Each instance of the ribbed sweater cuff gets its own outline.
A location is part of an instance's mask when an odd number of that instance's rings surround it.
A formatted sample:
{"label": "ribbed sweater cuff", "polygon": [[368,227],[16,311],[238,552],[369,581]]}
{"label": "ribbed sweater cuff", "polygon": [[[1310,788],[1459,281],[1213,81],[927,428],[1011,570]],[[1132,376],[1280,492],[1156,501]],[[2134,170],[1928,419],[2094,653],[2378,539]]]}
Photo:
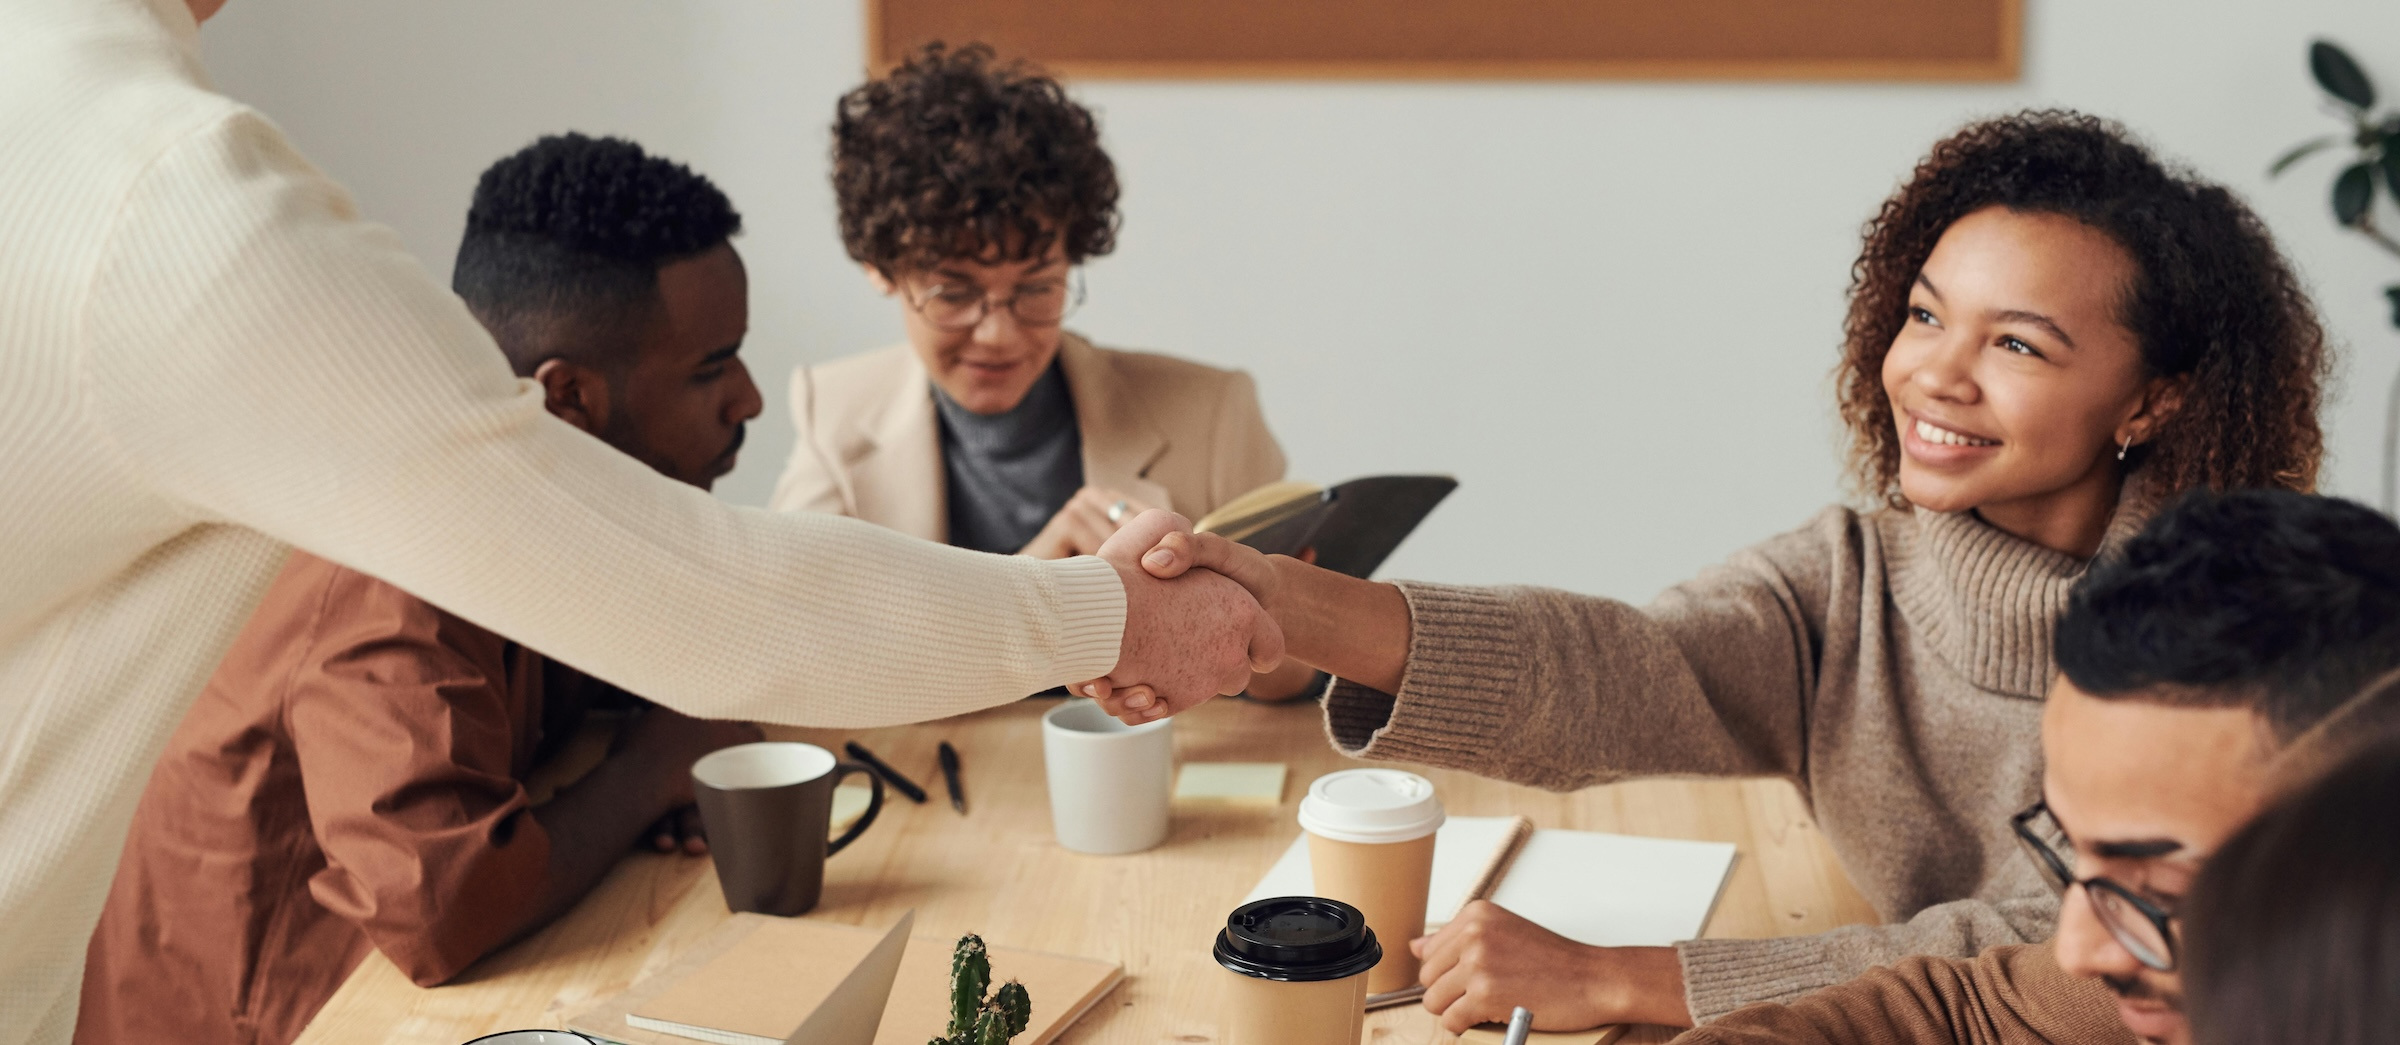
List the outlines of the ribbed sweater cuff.
{"label": "ribbed sweater cuff", "polygon": [[1044,564],[1057,604],[1059,627],[1056,643],[1053,677],[1064,684],[1102,677],[1113,670],[1120,654],[1125,624],[1126,597],[1122,581],[1113,565],[1095,556],[1079,556]]}
{"label": "ribbed sweater cuff", "polygon": [[1412,582],[1397,582],[1411,613],[1411,642],[1401,692],[1396,696],[1338,678],[1327,692],[1324,703],[1328,734],[1338,749],[1351,756],[1449,766],[1484,763],[1500,739],[1527,670],[1518,624],[1506,601],[1489,590]]}
{"label": "ribbed sweater cuff", "polygon": [[1823,941],[1811,935],[1776,939],[1711,939],[1683,941],[1675,945],[1682,965],[1688,1008],[1697,1023],[1707,1023],[1740,1007],[1759,1002],[1784,1002],[1838,982],[1835,971],[1823,952]]}

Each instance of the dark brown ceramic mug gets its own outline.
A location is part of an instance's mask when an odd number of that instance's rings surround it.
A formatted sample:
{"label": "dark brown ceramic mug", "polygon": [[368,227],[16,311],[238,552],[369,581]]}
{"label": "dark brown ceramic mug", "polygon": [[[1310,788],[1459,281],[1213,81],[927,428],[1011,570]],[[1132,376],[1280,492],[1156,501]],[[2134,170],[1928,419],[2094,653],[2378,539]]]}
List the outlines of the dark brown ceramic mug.
{"label": "dark brown ceramic mug", "polygon": [[[884,782],[864,765],[840,761],[823,748],[797,742],[761,742],[727,747],[701,758],[692,767],[695,795],[726,902],[731,910],[793,917],[811,910],[820,900],[825,860],[859,837],[877,817],[884,800]],[[872,786],[868,809],[838,839],[828,840],[833,794],[842,776],[863,774]]]}

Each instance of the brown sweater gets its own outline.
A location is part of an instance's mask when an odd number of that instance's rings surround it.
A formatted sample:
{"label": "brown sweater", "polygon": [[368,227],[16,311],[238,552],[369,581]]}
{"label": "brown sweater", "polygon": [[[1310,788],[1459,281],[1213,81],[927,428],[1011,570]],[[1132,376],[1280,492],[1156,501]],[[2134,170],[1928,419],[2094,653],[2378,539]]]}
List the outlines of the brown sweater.
{"label": "brown sweater", "polygon": [[[1967,514],[1833,509],[1664,593],[1648,607],[1541,588],[1467,588],[1403,582],[1414,625],[1402,691],[1396,697],[1344,680],[1329,689],[1324,708],[1331,738],[1347,754],[1449,767],[1560,791],[1659,773],[1783,777],[1797,784],[1852,881],[1889,923],[1784,939],[1687,941],[1679,945],[1691,1013],[1702,1022],[1752,1002],[1786,1000],[1913,954],[1970,956],[1988,946],[2047,939],[2057,902],[2013,838],[2007,818],[2038,797],[2040,702],[2052,673],[2051,627],[2086,563],[2013,537]],[[2158,498],[2133,480],[2109,525],[2102,553],[2127,539],[2154,512]]]}
{"label": "brown sweater", "polygon": [[1990,949],[1974,959],[1914,957],[1790,1003],[1751,1005],[1675,1039],[1675,1045],[2060,1045],[2135,1045],[2135,1037],[2117,1018],[2110,992],[2097,981],[2067,974],[2058,967],[2046,945],[2019,945]]}

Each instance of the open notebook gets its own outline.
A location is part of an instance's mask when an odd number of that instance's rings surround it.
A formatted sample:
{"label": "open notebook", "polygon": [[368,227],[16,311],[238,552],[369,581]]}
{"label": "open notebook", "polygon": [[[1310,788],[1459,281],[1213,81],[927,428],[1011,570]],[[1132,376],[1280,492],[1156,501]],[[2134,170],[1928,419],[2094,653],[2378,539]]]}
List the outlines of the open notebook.
{"label": "open notebook", "polygon": [[[826,1003],[851,993],[849,980],[869,968],[886,932],[836,923],[739,913],[676,961],[618,996],[568,1018],[567,1029],[623,1045],[692,1045],[696,1040],[724,1045],[850,1045],[849,1038],[819,1033],[831,1029],[828,1014],[845,1007]],[[1014,1045],[1046,1045],[1123,980],[1122,967],[1113,962],[994,947],[990,951],[994,984],[1014,979],[1025,984],[1033,1004],[1032,1022]],[[856,1040],[861,1045],[922,1045],[946,1030],[949,965],[956,938],[907,937],[870,1037]]]}
{"label": "open notebook", "polygon": [[[1568,938],[1596,946],[1661,946],[1698,936],[1713,910],[1736,851],[1732,844],[1561,830],[1537,830],[1504,870],[1487,899]],[[1446,924],[1466,902],[1468,893],[1499,847],[1507,843],[1514,817],[1451,817],[1438,832],[1426,923],[1429,932]],[[1313,878],[1304,834],[1293,843],[1244,900],[1313,893]]]}
{"label": "open notebook", "polygon": [[[1736,853],[1731,843],[1690,841],[1565,830],[1534,830],[1502,868],[1486,899],[1562,936],[1593,946],[1662,946],[1700,935],[1719,897]],[[1514,840],[1518,817],[1450,817],[1438,831],[1426,922],[1429,932],[1450,922],[1494,860]],[[1243,900],[1313,893],[1313,874],[1303,833]],[[1622,1027],[1567,1034],[1535,1033],[1528,1041],[1558,1045],[1594,1045],[1615,1039]],[[1461,1042],[1499,1042],[1500,1035],[1488,1027],[1471,1030]]]}
{"label": "open notebook", "polygon": [[1370,577],[1391,553],[1458,484],[1453,477],[1437,475],[1388,475],[1357,478],[1328,489],[1305,481],[1277,481],[1239,495],[1193,524],[1197,532],[1215,533],[1270,554],[1294,555],[1313,547],[1317,566],[1354,577]]}

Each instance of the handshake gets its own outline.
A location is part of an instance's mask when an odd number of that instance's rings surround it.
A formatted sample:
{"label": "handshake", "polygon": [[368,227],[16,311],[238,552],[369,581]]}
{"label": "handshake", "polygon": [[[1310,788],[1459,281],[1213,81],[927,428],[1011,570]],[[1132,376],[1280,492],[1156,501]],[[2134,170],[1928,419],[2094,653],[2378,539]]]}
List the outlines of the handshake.
{"label": "handshake", "polygon": [[1396,589],[1321,570],[1285,556],[1272,557],[1212,534],[1194,534],[1184,516],[1152,509],[1127,522],[1097,552],[1117,569],[1126,591],[1125,624],[1119,660],[1106,677],[1070,685],[1072,691],[1094,698],[1113,716],[1133,725],[1174,714],[1219,695],[1243,692],[1254,673],[1274,670],[1289,654],[1310,665],[1394,691],[1407,650],[1408,610]]}

